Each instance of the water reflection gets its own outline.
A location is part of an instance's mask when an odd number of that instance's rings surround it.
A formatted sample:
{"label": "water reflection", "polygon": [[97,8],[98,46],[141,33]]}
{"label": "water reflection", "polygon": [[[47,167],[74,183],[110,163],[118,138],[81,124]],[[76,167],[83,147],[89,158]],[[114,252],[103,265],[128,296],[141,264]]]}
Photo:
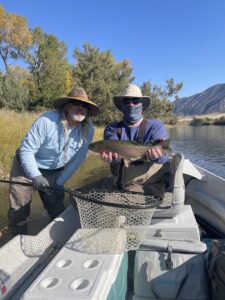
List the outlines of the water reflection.
{"label": "water reflection", "polygon": [[171,138],[171,145],[174,152],[181,152],[188,158],[195,163],[208,170],[224,178],[225,178],[225,126],[196,126],[198,127],[190,126],[182,126],[178,127],[170,128],[169,130]]}

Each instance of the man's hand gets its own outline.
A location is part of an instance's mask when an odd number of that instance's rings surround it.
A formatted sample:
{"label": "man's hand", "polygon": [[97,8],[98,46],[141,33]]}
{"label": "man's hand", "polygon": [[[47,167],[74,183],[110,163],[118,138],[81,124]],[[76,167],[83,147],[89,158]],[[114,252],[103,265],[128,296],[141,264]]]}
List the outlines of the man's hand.
{"label": "man's hand", "polygon": [[[157,146],[155,146],[148,150],[145,154],[146,158],[150,160],[154,160],[159,158],[163,156],[163,150],[161,146],[159,145]],[[161,139],[156,140],[160,142],[160,141],[164,141],[167,139],[163,138],[159,138]]]}
{"label": "man's hand", "polygon": [[113,158],[117,159],[119,157],[117,153],[111,152],[102,152],[100,153],[100,157],[103,161],[107,162],[111,162],[113,159]]}
{"label": "man's hand", "polygon": [[146,155],[146,158],[150,160],[154,160],[161,157],[163,154],[162,149],[159,145],[159,147],[155,147],[151,149],[148,150],[145,155]]}
{"label": "man's hand", "polygon": [[32,179],[32,184],[34,189],[38,191],[42,191],[47,187],[49,187],[49,183],[48,180],[41,175],[37,176]]}

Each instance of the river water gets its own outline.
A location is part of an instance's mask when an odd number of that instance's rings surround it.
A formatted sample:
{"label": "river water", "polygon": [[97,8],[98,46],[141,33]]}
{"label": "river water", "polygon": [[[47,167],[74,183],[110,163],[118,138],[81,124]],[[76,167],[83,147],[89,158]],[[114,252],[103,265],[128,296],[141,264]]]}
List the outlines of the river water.
{"label": "river water", "polygon": [[181,152],[189,159],[194,163],[209,171],[214,173],[224,178],[225,178],[225,126],[181,126],[177,127],[171,128],[169,130],[171,141],[171,147],[174,152]]}
{"label": "river water", "polygon": [[[171,141],[171,148],[174,153],[181,152],[194,163],[224,178],[225,178],[225,126],[199,126],[195,127],[191,126],[180,126],[167,129],[169,130]],[[67,184],[68,187],[81,186],[97,179],[103,177],[109,173],[108,165],[99,159],[98,155],[95,154],[89,155],[85,162]],[[48,220],[47,213],[43,210],[41,202],[37,193],[35,191],[32,203],[31,214],[31,220],[34,224],[43,223],[43,226],[47,224]],[[0,184],[0,231],[7,223],[8,197],[8,188],[6,184]],[[65,203],[69,203],[68,195]],[[36,234],[35,230],[31,233]],[[36,228],[35,224],[32,228]],[[0,246],[1,244],[1,237],[0,239]]]}

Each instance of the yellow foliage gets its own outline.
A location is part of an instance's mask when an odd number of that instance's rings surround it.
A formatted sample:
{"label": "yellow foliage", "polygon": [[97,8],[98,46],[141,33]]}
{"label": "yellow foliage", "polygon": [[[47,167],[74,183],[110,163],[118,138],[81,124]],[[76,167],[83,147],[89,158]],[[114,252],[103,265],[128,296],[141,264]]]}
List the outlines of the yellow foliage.
{"label": "yellow foliage", "polygon": [[15,57],[20,51],[23,51],[30,47],[32,43],[32,34],[27,24],[25,17],[16,15],[17,14],[9,13],[5,12],[2,6],[0,6],[0,49],[5,62],[9,56]]}

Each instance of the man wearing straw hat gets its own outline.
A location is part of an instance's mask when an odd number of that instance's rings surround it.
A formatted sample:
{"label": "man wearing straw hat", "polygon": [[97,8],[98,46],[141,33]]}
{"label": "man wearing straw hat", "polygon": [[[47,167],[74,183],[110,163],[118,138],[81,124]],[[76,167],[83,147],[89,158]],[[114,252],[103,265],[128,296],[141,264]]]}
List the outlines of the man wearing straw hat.
{"label": "man wearing straw hat", "polygon": [[70,178],[84,160],[88,151],[88,147],[92,140],[94,132],[91,117],[99,114],[100,110],[98,106],[92,101],[88,97],[84,89],[80,87],[75,87],[68,95],[55,100],[53,105],[56,110],[44,113],[35,121],[22,141],[13,161],[10,177],[10,181],[19,181],[32,184],[29,186],[10,184],[9,200],[10,206],[8,213],[9,225],[12,231],[12,235],[23,234],[27,234],[27,227],[28,217],[30,213],[30,206],[32,198],[32,190],[34,189],[38,191],[44,206],[48,213],[51,220],[64,210],[64,194],[62,190],[52,192],[45,187],[56,185],[62,187],[66,181]]}
{"label": "man wearing straw hat", "polygon": [[[118,153],[104,152],[100,153],[100,158],[110,164],[112,176],[103,179],[86,186],[86,189],[93,188],[98,188],[115,189],[152,194],[163,199],[165,188],[162,179],[164,173],[168,168],[168,164],[165,164],[168,160],[168,155],[163,153],[160,147],[146,151],[146,161],[142,160],[131,162],[129,166],[125,166],[123,160],[118,158]],[[147,96],[143,96],[139,87],[133,84],[129,84],[121,93],[119,96],[114,96],[113,101],[117,109],[118,109],[122,112],[123,116],[122,120],[108,125],[104,131],[104,139],[121,140],[128,140],[137,142],[142,144],[146,144],[155,140],[164,140],[168,139],[168,134],[163,124],[160,120],[146,119],[143,116],[143,112],[149,108],[150,102],[150,98]]]}

